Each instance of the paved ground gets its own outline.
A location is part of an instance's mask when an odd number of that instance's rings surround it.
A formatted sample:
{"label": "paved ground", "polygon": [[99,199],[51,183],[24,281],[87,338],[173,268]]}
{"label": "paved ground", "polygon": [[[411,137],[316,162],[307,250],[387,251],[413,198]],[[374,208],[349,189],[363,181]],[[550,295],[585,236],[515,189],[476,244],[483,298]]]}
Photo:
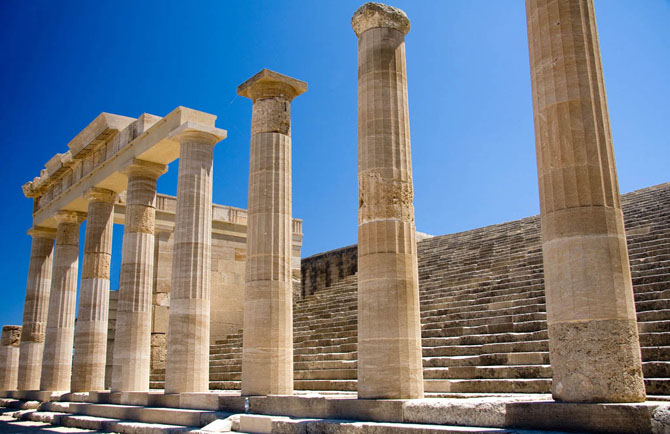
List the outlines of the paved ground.
{"label": "paved ground", "polygon": [[100,431],[89,430],[83,429],[66,427],[54,426],[46,423],[29,421],[19,421],[8,415],[17,410],[14,409],[8,409],[0,408],[0,434],[39,433],[51,434],[58,433],[67,433],[86,434],[103,433]]}

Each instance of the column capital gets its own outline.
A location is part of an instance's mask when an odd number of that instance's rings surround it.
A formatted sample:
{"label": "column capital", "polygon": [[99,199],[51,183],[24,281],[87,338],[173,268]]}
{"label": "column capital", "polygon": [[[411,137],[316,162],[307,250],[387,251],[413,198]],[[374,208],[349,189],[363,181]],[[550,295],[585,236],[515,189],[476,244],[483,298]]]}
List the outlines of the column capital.
{"label": "column capital", "polygon": [[33,237],[52,239],[55,239],[57,233],[56,229],[45,227],[35,226],[27,231],[27,234]]}
{"label": "column capital", "polygon": [[410,29],[410,22],[405,12],[400,9],[382,3],[368,2],[363,5],[354,13],[351,23],[355,34],[359,37],[366,31],[373,28],[389,28],[394,29],[406,35]]}
{"label": "column capital", "polygon": [[173,140],[177,141],[181,144],[194,142],[208,144],[213,146],[227,137],[227,131],[219,128],[204,125],[189,121],[187,121],[169,133],[168,137]]}
{"label": "column capital", "polygon": [[112,190],[105,189],[101,188],[93,187],[85,192],[84,197],[90,202],[116,203],[115,202],[118,196],[118,193]]}
{"label": "column capital", "polygon": [[56,213],[55,218],[58,224],[65,223],[81,224],[86,218],[86,213],[82,212],[65,210],[61,210]]}
{"label": "column capital", "polygon": [[244,97],[250,98],[254,103],[259,99],[278,97],[283,97],[290,101],[303,93],[307,90],[307,83],[303,81],[272,71],[268,69],[263,69],[252,77],[237,87],[237,94]]}
{"label": "column capital", "polygon": [[132,159],[122,171],[128,176],[143,176],[148,178],[157,179],[168,171],[168,166],[163,164],[142,160],[136,159]]}
{"label": "column capital", "polygon": [[18,347],[20,343],[21,339],[21,334],[22,326],[12,325],[6,325],[2,327],[1,341],[1,345],[6,346],[11,346]]}

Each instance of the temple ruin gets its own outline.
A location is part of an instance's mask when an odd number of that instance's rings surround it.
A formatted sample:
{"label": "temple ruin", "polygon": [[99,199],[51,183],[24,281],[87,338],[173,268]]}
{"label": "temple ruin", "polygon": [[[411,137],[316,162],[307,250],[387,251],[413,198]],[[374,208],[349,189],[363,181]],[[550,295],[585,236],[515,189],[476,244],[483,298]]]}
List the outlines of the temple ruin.
{"label": "temple ruin", "polygon": [[[248,211],[212,203],[213,146],[225,146],[226,131],[215,126],[216,116],[180,106],[163,117],[145,114],[136,119],[102,112],[69,143],[67,151],[50,159],[38,177],[23,186],[24,195],[33,200],[32,245],[22,326],[3,326],[0,361],[0,406],[19,408],[14,417],[117,432],[309,432],[444,432],[448,425],[622,433],[658,433],[670,431],[670,223],[670,183],[620,196],[592,0],[526,0],[541,215],[452,235],[426,236],[415,229],[405,43],[411,22],[403,10],[377,3],[366,3],[354,13],[351,24],[358,41],[358,244],[301,259],[302,221],[292,216],[291,163],[291,103],[308,88],[305,82],[264,68],[236,89],[252,102]],[[124,225],[119,291],[110,289],[113,224]],[[178,159],[177,197],[158,194],[155,183]],[[86,220],[85,239],[79,240],[79,226]],[[80,244],[84,252],[78,286]]]}

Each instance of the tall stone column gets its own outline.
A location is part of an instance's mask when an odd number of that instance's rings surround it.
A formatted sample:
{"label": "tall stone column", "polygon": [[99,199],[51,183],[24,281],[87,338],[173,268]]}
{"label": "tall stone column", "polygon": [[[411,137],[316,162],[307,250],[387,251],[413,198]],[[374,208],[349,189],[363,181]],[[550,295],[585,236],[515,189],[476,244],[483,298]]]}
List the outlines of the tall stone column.
{"label": "tall stone column", "polygon": [[225,137],[225,131],[205,132],[192,129],[186,129],[171,136],[180,143],[180,152],[173,252],[173,267],[170,299],[165,387],[165,393],[204,392],[209,391],[210,300],[212,205],[212,180],[213,146]]}
{"label": "tall stone column", "polygon": [[168,170],[165,165],[138,160],[134,160],[125,171],[128,177],[124,231],[114,347],[114,357],[112,375],[112,391],[148,391],[150,376],[150,354],[154,243],[156,188],[157,179]]}
{"label": "tall stone column", "polygon": [[404,38],[411,26],[404,11],[378,3],[367,3],[356,11],[352,19],[352,26],[358,38],[358,167],[359,193],[358,284],[358,398],[423,398],[423,382],[417,258],[415,232]]}
{"label": "tall stone column", "polygon": [[3,326],[0,343],[0,391],[16,390],[18,385],[18,376],[21,334],[21,326]]}
{"label": "tall stone column", "polygon": [[54,255],[53,271],[50,294],[40,387],[44,391],[68,391],[70,387],[77,289],[79,244],[79,226],[86,216],[82,213],[67,211],[61,211],[56,214],[57,226],[57,232]]}
{"label": "tall stone column", "polygon": [[104,390],[108,319],[110,279],[110,268],[112,245],[114,202],[118,193],[106,189],[94,188],[86,193],[88,206],[85,241],[78,314],[75,331],[73,370],[76,374],[71,378],[71,392],[80,392]]}
{"label": "tall stone column", "polygon": [[264,69],[238,87],[238,94],[253,100],[250,153],[246,278],[241,389],[242,395],[287,395],[293,393],[292,273],[291,266],[292,236],[291,159],[290,104],[292,99],[306,91],[307,83]]}
{"label": "tall stone column", "polygon": [[555,400],[578,402],[634,402],[646,400],[628,256],[609,121],[593,4],[592,0],[526,0],[539,184],[550,357],[553,373],[553,396]]}
{"label": "tall stone column", "polygon": [[32,243],[24,309],[20,349],[18,381],[18,390],[39,390],[42,365],[42,357],[43,353],[52,274],[54,242],[56,231],[50,228],[35,227],[28,232],[32,237]]}

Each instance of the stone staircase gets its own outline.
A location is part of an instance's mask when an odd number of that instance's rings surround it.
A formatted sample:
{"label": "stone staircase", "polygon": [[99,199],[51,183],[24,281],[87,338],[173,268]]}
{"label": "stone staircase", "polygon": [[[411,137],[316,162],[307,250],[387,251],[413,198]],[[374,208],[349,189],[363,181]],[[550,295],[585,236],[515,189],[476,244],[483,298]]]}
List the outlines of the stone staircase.
{"label": "stone staircase", "polygon": [[[430,238],[418,243],[425,391],[438,393],[547,393],[551,386],[551,368],[549,363],[539,216],[458,233]],[[647,393],[653,395],[670,395],[670,182],[627,194],[622,197],[641,342]],[[294,353],[296,390],[356,391],[357,318],[356,275],[351,275],[297,302],[294,306]],[[242,334],[237,333],[215,342],[210,351],[210,389],[240,389]],[[152,372],[152,388],[162,388],[164,372]]]}

